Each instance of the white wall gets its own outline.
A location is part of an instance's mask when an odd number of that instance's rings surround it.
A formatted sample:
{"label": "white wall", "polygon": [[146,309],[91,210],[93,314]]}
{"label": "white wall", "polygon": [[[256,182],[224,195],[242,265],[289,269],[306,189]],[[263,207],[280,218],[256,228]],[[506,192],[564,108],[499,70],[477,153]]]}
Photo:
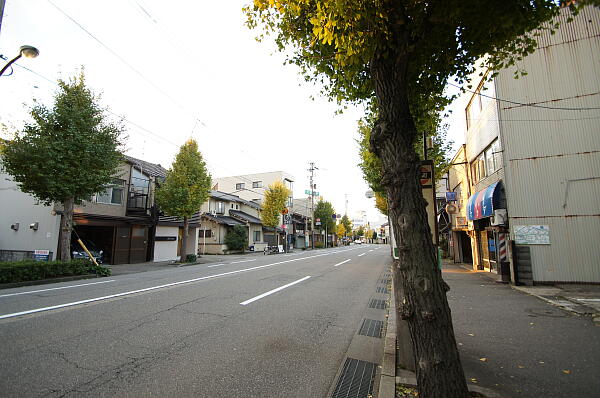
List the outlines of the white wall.
{"label": "white wall", "polygon": [[178,259],[177,253],[178,237],[178,226],[157,226],[156,231],[156,236],[172,236],[177,237],[175,241],[155,241],[154,258],[154,262],[161,261],[165,261],[174,260]]}
{"label": "white wall", "polygon": [[[0,250],[20,250],[24,251],[43,250],[48,250],[53,253],[53,260],[57,257],[58,236],[60,223],[60,216],[52,214],[53,206],[45,206],[38,203],[34,197],[19,190],[9,175],[0,172]],[[9,227],[15,223],[19,223],[19,231],[14,231]],[[29,229],[29,225],[38,222],[38,230]]]}

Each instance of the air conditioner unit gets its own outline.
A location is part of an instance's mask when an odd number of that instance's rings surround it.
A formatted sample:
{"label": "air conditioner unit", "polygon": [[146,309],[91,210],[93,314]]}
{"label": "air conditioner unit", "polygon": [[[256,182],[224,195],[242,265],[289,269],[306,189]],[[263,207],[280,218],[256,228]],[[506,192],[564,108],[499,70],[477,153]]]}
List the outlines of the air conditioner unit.
{"label": "air conditioner unit", "polygon": [[507,216],[507,210],[505,209],[499,209],[494,211],[493,215],[490,220],[490,224],[493,226],[506,225],[508,217]]}

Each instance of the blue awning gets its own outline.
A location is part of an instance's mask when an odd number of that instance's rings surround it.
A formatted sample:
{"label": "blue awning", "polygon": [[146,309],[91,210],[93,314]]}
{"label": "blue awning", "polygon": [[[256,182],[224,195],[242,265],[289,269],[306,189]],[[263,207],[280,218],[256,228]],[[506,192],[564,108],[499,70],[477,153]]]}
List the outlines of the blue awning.
{"label": "blue awning", "polygon": [[468,220],[475,220],[493,216],[492,215],[496,205],[497,206],[499,199],[499,194],[496,193],[500,191],[500,181],[495,183],[472,195],[468,200],[467,205],[467,216]]}

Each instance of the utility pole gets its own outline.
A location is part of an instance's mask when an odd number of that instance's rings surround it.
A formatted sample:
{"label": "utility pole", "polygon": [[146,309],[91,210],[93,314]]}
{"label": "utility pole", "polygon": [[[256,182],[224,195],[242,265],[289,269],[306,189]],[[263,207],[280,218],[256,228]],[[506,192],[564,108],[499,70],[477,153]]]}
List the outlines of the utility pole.
{"label": "utility pole", "polygon": [[315,166],[315,162],[311,162],[309,163],[310,167],[308,170],[310,173],[310,188],[311,210],[311,235],[312,247],[314,250],[314,205],[315,185],[313,181],[314,179],[314,171],[319,169]]}

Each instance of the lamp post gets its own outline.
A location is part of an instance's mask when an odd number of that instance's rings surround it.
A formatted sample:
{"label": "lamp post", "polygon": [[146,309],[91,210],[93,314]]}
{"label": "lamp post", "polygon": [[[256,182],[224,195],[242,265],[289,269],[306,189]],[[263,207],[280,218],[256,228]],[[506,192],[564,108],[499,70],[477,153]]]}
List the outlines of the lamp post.
{"label": "lamp post", "polygon": [[26,45],[20,47],[20,51],[18,55],[7,63],[0,71],[0,78],[6,70],[10,66],[16,61],[23,56],[27,58],[34,58],[38,56],[40,51],[36,48],[32,46]]}

